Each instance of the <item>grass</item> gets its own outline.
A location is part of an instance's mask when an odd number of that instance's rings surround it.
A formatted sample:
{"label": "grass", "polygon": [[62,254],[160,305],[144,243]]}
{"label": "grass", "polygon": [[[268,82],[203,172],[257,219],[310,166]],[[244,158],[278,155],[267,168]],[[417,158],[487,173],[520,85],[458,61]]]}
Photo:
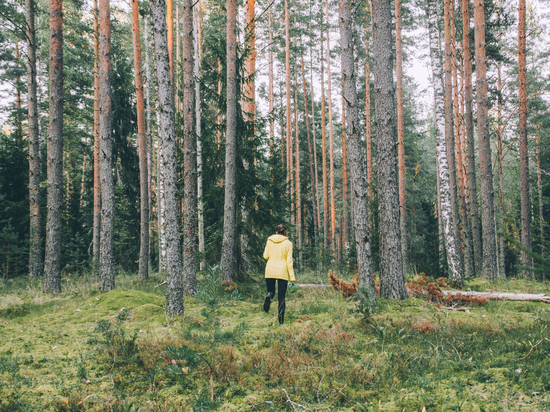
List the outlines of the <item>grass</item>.
{"label": "grass", "polygon": [[[134,276],[122,274],[117,277],[117,289],[103,295],[97,291],[98,278],[86,276],[63,279],[63,293],[54,296],[43,294],[41,281],[24,278],[0,281],[0,411],[185,411],[189,410],[258,411],[274,410],[349,411],[550,411],[550,307],[544,303],[532,302],[493,301],[483,307],[470,307],[468,313],[447,310],[414,298],[401,302],[379,299],[373,314],[365,319],[355,308],[355,303],[329,288],[304,288],[289,296],[284,327],[277,324],[276,309],[267,314],[261,310],[265,286],[259,274],[256,282],[238,283],[241,298],[227,302],[217,313],[219,332],[228,334],[244,321],[247,327],[233,338],[206,347],[195,337],[209,333],[205,307],[197,298],[185,297],[185,317],[172,319],[164,315],[164,287],[160,274],[142,282]],[[549,284],[515,279],[494,283],[474,278],[464,288],[479,291],[508,291],[528,293],[550,293]],[[326,277],[310,271],[299,279],[304,283],[328,283]],[[176,355],[169,347],[187,349],[195,358]],[[207,355],[214,373],[198,357]],[[211,374],[215,384],[211,401]],[[199,288],[206,280],[200,277]]]}

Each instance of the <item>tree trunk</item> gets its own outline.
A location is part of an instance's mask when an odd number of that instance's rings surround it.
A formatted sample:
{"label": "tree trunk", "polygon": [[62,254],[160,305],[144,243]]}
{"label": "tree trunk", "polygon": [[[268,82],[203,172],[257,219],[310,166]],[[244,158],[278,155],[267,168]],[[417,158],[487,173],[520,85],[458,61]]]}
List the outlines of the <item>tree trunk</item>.
{"label": "tree trunk", "polygon": [[370,65],[369,42],[369,29],[371,29],[370,19],[371,15],[370,4],[370,0],[366,2],[366,9],[367,21],[365,47],[366,52],[365,63],[366,111],[366,156],[367,180],[369,187],[369,197],[373,200],[373,195],[370,187],[373,183],[372,166],[372,145],[371,122],[371,108],[370,85]]}
{"label": "tree trunk", "polygon": [[135,74],[136,96],[137,123],[138,131],[137,137],[140,175],[140,246],[139,269],[138,275],[140,279],[148,279],[149,252],[149,203],[148,182],[149,178],[147,165],[148,149],[145,120],[144,96],[143,92],[141,58],[141,42],[140,38],[138,0],[132,0],[133,44],[134,42],[134,68]]}
{"label": "tree trunk", "polygon": [[344,87],[343,91],[347,114],[346,123],[349,168],[350,170],[352,214],[357,255],[359,286],[367,291],[367,297],[371,302],[376,303],[375,287],[372,270],[370,243],[368,208],[368,190],[364,168],[363,152],[361,146],[359,112],[359,106],[357,100],[355,65],[353,45],[352,18],[352,8],[350,0],[339,0],[339,18],[342,64],[342,79]]}
{"label": "tree trunk", "polygon": [[[296,244],[300,257],[302,253],[301,251],[303,235],[302,220],[301,191],[300,168],[299,134],[298,113],[298,94],[297,71],[297,58],[295,64],[294,76],[295,92],[294,104],[295,110],[295,149],[295,172],[296,204],[296,222],[297,240]],[[301,258],[297,261],[301,262]]]}
{"label": "tree trunk", "polygon": [[114,231],[115,201],[112,156],[112,137],[111,74],[111,32],[110,9],[110,0],[100,0],[99,18],[100,28],[100,145],[101,212],[100,254],[99,269],[101,278],[100,285],[100,290],[109,291],[115,288],[114,267]]}
{"label": "tree trunk", "polygon": [[494,207],[493,173],[492,168],[488,111],[488,100],[486,72],[485,33],[484,0],[475,0],[474,4],[475,38],[476,82],[477,100],[477,129],[480,163],[482,206],[483,269],[482,273],[485,278],[494,280],[498,278],[498,271],[496,249],[496,237]]}
{"label": "tree trunk", "polygon": [[290,67],[290,38],[289,7],[288,0],[285,0],[285,64],[286,108],[286,168],[287,172],[286,174],[287,190],[289,190],[289,199],[291,207],[291,217],[292,215],[292,194],[293,190],[292,167],[292,147],[291,140],[292,142],[291,102],[291,90]]}
{"label": "tree trunk", "polygon": [[39,277],[42,273],[41,230],[41,222],[40,205],[41,201],[40,184],[41,167],[40,144],[38,121],[36,54],[34,0],[26,0],[26,25],[27,47],[27,68],[28,98],[28,130],[29,152],[29,189],[30,211],[29,266],[29,277]]}
{"label": "tree trunk", "polygon": [[[497,157],[498,178],[499,185],[497,209],[497,215],[499,230],[505,233],[504,218],[504,206],[503,193],[504,189],[503,184],[503,169],[502,165],[503,149],[502,141],[503,135],[502,114],[502,94],[501,65],[499,61],[497,72],[497,89],[499,93],[498,95],[497,116],[497,148],[498,152]],[[498,264],[499,270],[499,277],[505,278],[505,245],[506,241],[504,237],[499,236],[498,244],[499,248],[499,260]]]}
{"label": "tree trunk", "polygon": [[48,175],[48,183],[47,200],[48,208],[46,230],[46,243],[44,275],[44,293],[61,293],[61,239],[62,235],[63,169],[63,47],[62,16],[62,0],[50,0],[50,52],[49,75],[50,87],[49,116],[49,129],[47,145],[48,163],[47,167]]}
{"label": "tree trunk", "polygon": [[435,128],[438,172],[439,192],[439,216],[441,216],[441,222],[444,235],[444,241],[447,258],[450,281],[460,287],[463,285],[463,273],[461,269],[457,250],[460,246],[459,241],[455,236],[454,225],[457,223],[453,220],[449,177],[449,167],[447,161],[447,147],[445,137],[445,115],[444,100],[443,77],[441,71],[441,57],[439,47],[437,9],[437,5],[436,0],[430,0],[427,5],[429,33],[430,53],[434,89],[435,111]]}
{"label": "tree trunk", "polygon": [[390,0],[373,1],[372,17],[373,21],[373,71],[374,75],[377,148],[377,160],[379,212],[380,264],[380,297],[397,300],[408,298],[405,283],[401,246],[399,199],[396,140],[395,91],[393,81],[392,29],[391,6]]}
{"label": "tree trunk", "polygon": [[[526,55],[526,0],[519,0],[518,50],[519,86],[519,137],[520,159],[521,191],[521,242],[526,248],[531,249],[530,225],[531,215],[530,210],[529,187],[529,166],[528,147],[527,124],[527,78]],[[521,253],[522,265],[528,267],[533,267],[532,257],[522,250]],[[533,273],[524,269],[523,274],[524,279],[533,279]]]}
{"label": "tree trunk", "polygon": [[166,14],[167,36],[167,41],[169,58],[170,72],[170,78],[173,88],[174,82],[174,69],[173,48],[174,50],[173,43],[173,0],[166,0]]}
{"label": "tree trunk", "polygon": [[159,163],[160,173],[164,194],[163,208],[162,213],[164,217],[163,225],[165,234],[166,250],[165,264],[167,280],[166,303],[165,311],[168,316],[184,315],[181,253],[178,220],[177,190],[175,129],[173,89],[171,85],[166,22],[166,10],[164,0],[153,0],[150,4],[154,39],[155,43],[155,61],[158,87],[159,119],[159,133],[161,158]]}
{"label": "tree trunk", "polygon": [[[544,219],[543,208],[544,204],[543,195],[542,178],[542,174],[540,154],[540,127],[538,121],[536,121],[536,151],[537,173],[537,186],[538,190],[539,212],[539,219],[540,241],[540,254],[544,259],[546,250],[545,246],[544,231],[545,222]],[[535,112],[535,119],[538,115],[538,109]]]}
{"label": "tree trunk", "polygon": [[93,25],[94,35],[94,183],[93,206],[93,242],[92,269],[94,273],[98,273],[99,269],[100,236],[101,226],[101,195],[100,172],[100,87],[99,64],[99,12],[97,0],[94,0],[94,21]]}
{"label": "tree trunk", "polygon": [[[330,41],[328,26],[326,30],[327,42],[326,41],[327,49],[327,62],[328,94],[327,98],[328,100],[329,122],[329,141],[330,183],[330,209],[331,213],[330,240],[330,247],[334,253],[336,250],[336,221],[335,198],[334,166],[334,156],[333,133],[333,118],[331,88],[331,72]],[[327,26],[329,25],[328,0],[326,0],[326,12]]]}
{"label": "tree trunk", "polygon": [[402,84],[402,47],[401,24],[401,0],[395,0],[396,26],[396,85],[397,107],[397,121],[398,143],[398,158],[399,180],[400,227],[401,231],[401,245],[403,260],[403,269],[405,273],[408,272],[408,256],[407,237],[406,214],[406,197],[405,164],[404,135],[403,95]]}
{"label": "tree trunk", "polygon": [[311,185],[311,193],[314,227],[314,233],[315,245],[317,245],[318,237],[318,227],[317,195],[316,169],[314,164],[310,130],[309,114],[305,76],[305,70],[303,56],[301,54],[302,81],[304,100],[305,116],[308,146],[309,161]]}
{"label": "tree trunk", "polygon": [[462,0],[463,40],[462,44],[464,68],[465,88],[465,125],[466,137],[467,159],[467,179],[469,202],[469,211],[471,224],[474,255],[474,266],[476,274],[482,273],[483,263],[483,249],[482,245],[478,206],[476,174],[475,155],[474,127],[472,106],[473,98],[472,75],[472,59],[470,47],[470,5],[469,0]]}
{"label": "tree trunk", "polygon": [[[312,130],[312,142],[313,148],[314,168],[315,190],[317,206],[317,221],[318,223],[317,236],[319,235],[321,221],[320,212],[320,203],[318,173],[317,155],[316,132],[315,109],[314,94],[313,71],[313,47],[311,46],[312,42],[310,44],[310,79],[311,101]],[[313,33],[311,29],[311,19],[310,22],[310,32],[313,37]],[[317,237],[316,241],[316,245],[321,238]],[[311,9],[310,11],[310,17],[311,15]]]}
{"label": "tree trunk", "polygon": [[[200,256],[204,256],[205,249],[204,228],[203,188],[202,173],[203,169],[202,164],[202,144],[201,140],[202,136],[201,119],[200,94],[200,81],[195,81],[195,111],[197,143],[197,197],[198,205],[197,209],[198,219],[198,248]],[[202,59],[201,23],[202,5],[200,0],[195,12],[195,50],[194,75],[196,79],[200,79],[200,63]],[[200,270],[204,270],[205,266],[204,258],[201,259],[200,266]]]}
{"label": "tree trunk", "polygon": [[152,232],[152,228],[150,223],[152,219],[152,191],[151,182],[154,182],[152,171],[152,148],[153,150],[151,131],[151,118],[150,95],[149,54],[148,49],[149,49],[148,30],[148,17],[146,14],[144,22],[144,29],[145,61],[146,83],[145,90],[146,112],[146,125],[147,147],[147,172],[148,176],[147,187],[149,204],[148,205],[149,214],[148,218],[149,236],[149,250],[148,254],[149,258],[149,267],[152,267],[151,243]]}
{"label": "tree trunk", "polygon": [[49,76],[50,82],[49,93],[50,97],[49,108],[50,121],[47,143],[47,169],[48,179],[47,202],[48,207],[46,229],[46,248],[44,274],[44,292],[60,293],[60,275],[62,208],[63,195],[62,191],[63,155],[63,113],[62,109],[63,103],[63,56],[62,45],[63,41],[62,30],[62,2],[58,0],[50,1],[50,61]]}
{"label": "tree trunk", "polygon": [[196,259],[196,231],[197,185],[197,164],[195,126],[194,114],[196,109],[195,100],[194,60],[193,55],[194,50],[193,43],[193,5],[192,0],[183,0],[182,5],[182,32],[183,110],[184,170],[184,196],[183,259],[184,281],[184,292],[190,296],[195,296],[197,292]]}
{"label": "tree trunk", "polygon": [[268,91],[269,109],[269,134],[270,156],[271,158],[274,154],[274,148],[275,126],[274,115],[275,117],[274,108],[274,72],[273,68],[274,64],[273,41],[272,14],[272,10],[270,6],[268,17],[269,45],[268,59],[269,81]]}
{"label": "tree trunk", "polygon": [[226,6],[227,18],[227,84],[226,93],[227,97],[226,130],[225,187],[224,218],[224,227],[222,249],[221,271],[223,279],[229,281],[233,280],[234,264],[234,257],[236,230],[236,169],[237,135],[237,83],[236,40],[237,6],[236,0],[227,0]]}
{"label": "tree trunk", "polygon": [[455,252],[457,256],[456,268],[459,273],[453,274],[452,281],[459,287],[463,287],[464,269],[462,255],[460,231],[460,218],[458,206],[455,152],[456,148],[454,132],[454,119],[453,98],[452,75],[452,61],[454,57],[452,54],[451,21],[451,11],[452,5],[451,0],[445,0],[444,12],[445,38],[445,92],[444,96],[445,102],[445,134],[449,179],[449,185],[454,235],[456,242],[456,247]]}
{"label": "tree trunk", "polygon": [[324,80],[323,39],[323,34],[321,29],[320,37],[321,36],[320,58],[321,62],[321,111],[322,145],[322,163],[323,185],[323,233],[325,254],[327,253],[329,246],[329,207],[328,184],[327,162],[326,143],[325,93]]}
{"label": "tree trunk", "polygon": [[342,248],[344,252],[349,246],[349,204],[348,181],[348,165],[347,142],[347,133],[345,128],[346,120],[345,101],[342,94],[342,167],[342,189],[343,211],[343,218],[341,230],[342,242]]}

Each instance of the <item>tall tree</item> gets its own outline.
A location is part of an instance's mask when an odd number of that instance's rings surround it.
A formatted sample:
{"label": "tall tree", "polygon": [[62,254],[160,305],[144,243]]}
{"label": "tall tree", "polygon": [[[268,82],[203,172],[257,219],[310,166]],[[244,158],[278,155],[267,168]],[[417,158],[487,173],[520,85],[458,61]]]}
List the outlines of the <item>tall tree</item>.
{"label": "tall tree", "polygon": [[[203,183],[202,173],[203,169],[202,146],[201,138],[202,138],[201,120],[200,89],[200,81],[195,81],[195,114],[196,124],[197,146],[197,199],[198,205],[197,209],[198,219],[198,249],[201,256],[204,256],[205,249],[204,228]],[[199,80],[200,72],[200,64],[202,55],[201,24],[202,4],[200,0],[197,7],[194,8],[195,23],[194,27],[195,37],[195,49],[194,72],[195,78]],[[200,270],[204,270],[204,258],[202,258],[200,264]]]}
{"label": "tall tree", "polygon": [[115,200],[112,160],[112,107],[111,102],[112,98],[111,91],[111,33],[110,0],[99,0],[99,16],[100,32],[99,36],[100,50],[100,156],[101,220],[100,245],[99,270],[101,279],[100,284],[100,290],[109,291],[115,288],[114,267],[114,234]]}
{"label": "tall tree", "polygon": [[491,155],[488,109],[488,98],[486,70],[485,33],[484,0],[474,0],[475,43],[476,82],[477,100],[477,130],[479,150],[481,183],[483,262],[483,277],[490,279],[497,279],[498,275],[494,205],[493,175]]}
{"label": "tall tree", "polygon": [[368,299],[375,303],[376,298],[371,259],[368,211],[368,189],[364,167],[363,152],[361,148],[359,106],[357,99],[353,33],[352,29],[354,22],[352,11],[357,9],[351,5],[352,0],[339,0],[339,19],[342,60],[342,73],[344,89],[344,99],[346,103],[346,125],[347,139],[349,158],[348,156],[351,187],[351,201],[353,209],[353,223],[357,255],[359,286],[368,290]]}
{"label": "tall tree", "polygon": [[460,246],[459,241],[456,237],[454,227],[456,223],[453,219],[449,178],[449,167],[447,155],[448,154],[445,136],[445,114],[443,77],[441,69],[441,56],[438,29],[437,0],[429,0],[427,6],[429,37],[430,56],[434,89],[435,117],[435,125],[434,129],[436,140],[438,183],[438,216],[440,216],[440,230],[444,233],[440,241],[445,247],[449,271],[449,280],[459,287],[463,285],[463,277],[457,250]]}
{"label": "tall tree", "polygon": [[166,246],[165,268],[167,279],[166,304],[165,311],[168,316],[184,315],[181,252],[178,220],[177,199],[177,191],[175,125],[173,89],[171,84],[166,22],[166,8],[164,0],[153,0],[150,2],[151,8],[153,33],[155,46],[155,62],[157,79],[159,112],[160,160],[159,165],[164,199],[162,211]]}
{"label": "tall tree", "polygon": [[195,123],[194,115],[195,111],[195,91],[193,49],[193,5],[192,0],[183,0],[182,5],[182,27],[183,89],[183,117],[184,161],[184,222],[183,257],[184,279],[184,292],[193,297],[197,292],[196,261],[196,232],[195,228],[196,222],[197,192],[197,169]]}
{"label": "tall tree", "polygon": [[27,48],[27,69],[28,101],[28,130],[29,152],[29,189],[30,211],[30,236],[29,259],[29,277],[35,277],[40,276],[42,272],[41,231],[41,222],[40,205],[41,201],[40,186],[41,165],[39,132],[38,123],[37,84],[36,57],[35,22],[34,7],[34,0],[26,0],[26,26]]}
{"label": "tall tree", "polygon": [[93,269],[97,274],[99,267],[100,234],[101,228],[101,206],[100,171],[100,95],[99,60],[99,12],[97,0],[94,0],[94,21],[93,25],[94,35],[94,179],[93,210],[93,248],[92,265]]}
{"label": "tall tree", "polygon": [[321,36],[320,58],[321,62],[321,124],[322,146],[322,165],[323,187],[323,229],[324,247],[325,251],[329,248],[329,206],[328,183],[327,163],[326,142],[326,121],[325,98],[324,73],[323,42],[323,34],[321,29],[320,37]]}
{"label": "tall tree", "polygon": [[[454,234],[456,240],[460,245],[460,218],[458,205],[456,167],[455,150],[456,150],[454,130],[454,109],[453,105],[452,62],[454,58],[452,53],[451,18],[451,10],[452,4],[451,0],[445,0],[444,5],[444,11],[445,67],[444,83],[445,91],[444,97],[445,105],[445,140],[446,140],[450,195]],[[457,266],[458,276],[462,279],[464,276],[464,270],[461,247],[457,247],[455,252],[457,255]],[[464,282],[460,280],[460,285]]]}
{"label": "tall tree", "polygon": [[286,175],[287,186],[290,191],[289,199],[292,204],[292,172],[291,174],[292,166],[292,147],[291,142],[292,138],[291,105],[291,94],[290,61],[290,33],[289,10],[289,4],[288,0],[285,0],[285,78],[286,94],[285,92],[286,100],[286,161],[287,177]]}
{"label": "tall tree", "polygon": [[236,165],[237,143],[237,75],[236,42],[237,5],[236,0],[227,0],[226,4],[227,22],[227,40],[226,45],[227,49],[227,53],[226,119],[225,171],[225,181],[224,222],[222,251],[221,272],[224,280],[233,280],[236,224]]}
{"label": "tall tree", "polygon": [[393,82],[393,64],[391,0],[381,0],[372,2],[373,40],[373,64],[375,96],[375,104],[377,147],[377,180],[379,207],[380,269],[380,297],[398,300],[407,298],[402,258],[397,167],[397,151],[395,103],[395,90]]}
{"label": "tall tree", "polygon": [[145,114],[141,59],[141,45],[139,23],[139,11],[138,0],[132,0],[132,12],[134,55],[134,63],[136,94],[136,103],[138,136],[137,136],[140,176],[140,245],[139,268],[138,276],[142,279],[148,279],[149,253],[149,201],[148,180],[149,180],[147,163],[148,153],[148,149],[145,120]]}
{"label": "tall tree", "polygon": [[329,30],[330,23],[329,19],[328,0],[326,0],[325,5],[327,24],[326,33],[327,39],[326,43],[327,47],[327,97],[329,117],[329,149],[330,183],[330,207],[331,215],[330,238],[330,246],[335,253],[336,249],[336,222],[335,199],[335,187],[334,164],[333,120],[332,100],[331,73],[330,39]]}
{"label": "tall tree", "polygon": [[[527,124],[527,78],[526,55],[526,0],[519,0],[518,50],[519,104],[519,137],[520,159],[521,197],[521,239],[522,243],[526,248],[531,249],[530,226],[531,215],[530,210],[529,187],[529,166],[528,147]],[[522,264],[527,267],[532,267],[532,257],[523,250],[521,252]],[[532,279],[532,272],[524,270],[523,277],[527,279]]]}
{"label": "tall tree", "polygon": [[462,58],[464,66],[464,80],[465,110],[464,117],[466,137],[467,179],[469,203],[469,212],[471,224],[474,255],[474,266],[476,274],[481,274],[483,266],[483,250],[481,236],[477,196],[477,187],[475,157],[474,127],[472,106],[473,98],[472,75],[472,61],[470,41],[470,0],[462,0],[462,13],[463,31],[462,48],[463,54]]}
{"label": "tall tree", "polygon": [[366,113],[366,155],[367,181],[369,186],[369,197],[373,197],[372,191],[370,190],[370,186],[373,182],[372,169],[372,145],[371,122],[371,108],[370,85],[370,64],[369,41],[369,32],[371,28],[370,18],[371,20],[371,8],[370,6],[371,2],[370,0],[366,2],[366,14],[367,18],[365,42],[365,51],[366,55],[365,60],[365,79]]}
{"label": "tall tree", "polygon": [[302,237],[302,216],[301,193],[300,164],[299,137],[299,133],[298,112],[299,108],[298,103],[298,92],[297,69],[297,59],[295,60],[294,75],[294,86],[295,92],[294,103],[295,111],[294,115],[295,133],[295,172],[296,204],[296,228],[297,238],[296,244],[297,248],[300,252],[301,257]]}
{"label": "tall tree", "polygon": [[401,245],[403,260],[403,268],[406,273],[408,270],[408,257],[407,236],[406,213],[406,192],[405,169],[404,131],[403,96],[403,88],[402,83],[403,79],[402,58],[402,40],[401,27],[402,23],[401,12],[401,0],[395,0],[396,30],[396,86],[397,110],[398,155],[399,185],[400,220],[401,236]]}
{"label": "tall tree", "polygon": [[62,226],[62,209],[63,195],[62,191],[63,181],[62,175],[63,169],[63,35],[62,0],[50,0],[49,6],[50,18],[50,26],[49,99],[49,129],[47,145],[48,162],[47,166],[48,178],[48,187],[47,196],[48,208],[46,228],[46,247],[44,273],[44,293],[61,293],[61,248]]}

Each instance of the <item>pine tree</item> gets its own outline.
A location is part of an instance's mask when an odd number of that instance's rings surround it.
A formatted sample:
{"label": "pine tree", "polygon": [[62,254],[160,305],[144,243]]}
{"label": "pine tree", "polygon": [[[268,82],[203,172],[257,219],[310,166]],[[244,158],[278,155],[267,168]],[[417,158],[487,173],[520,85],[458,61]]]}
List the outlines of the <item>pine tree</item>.
{"label": "pine tree", "polygon": [[62,174],[63,164],[63,35],[62,0],[50,0],[50,54],[49,77],[50,84],[49,115],[49,129],[47,146],[48,168],[48,210],[46,228],[46,248],[44,274],[44,293],[61,293],[61,252],[63,184]]}

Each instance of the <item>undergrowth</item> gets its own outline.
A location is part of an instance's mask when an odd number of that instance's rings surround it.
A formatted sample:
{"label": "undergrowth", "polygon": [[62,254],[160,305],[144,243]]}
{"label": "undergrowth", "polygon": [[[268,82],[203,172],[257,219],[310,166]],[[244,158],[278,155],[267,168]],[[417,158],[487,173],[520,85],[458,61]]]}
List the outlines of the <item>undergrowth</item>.
{"label": "undergrowth", "polygon": [[[287,294],[287,323],[278,327],[275,313],[265,314],[261,309],[265,287],[262,276],[234,285],[220,283],[215,269],[199,277],[200,297],[185,297],[185,318],[167,318],[164,314],[164,288],[161,276],[155,275],[145,282],[126,274],[117,275],[117,289],[105,294],[97,293],[97,278],[82,276],[64,280],[63,293],[55,296],[42,294],[40,281],[25,279],[0,282],[0,411],[187,411],[191,410],[256,411],[274,410],[349,411],[539,411],[550,410],[550,307],[540,302],[489,301],[482,305],[460,302],[468,307],[469,313],[450,309],[457,303],[438,301],[436,291],[445,288],[445,281],[418,277],[408,284],[418,286],[419,293],[400,303],[378,298],[376,305],[361,306],[359,289],[354,300],[329,287],[301,288],[294,294]],[[548,284],[515,279],[494,283],[481,279],[467,281],[465,290],[550,293]],[[299,280],[305,283],[327,282],[326,274],[308,273]],[[354,283],[352,275],[337,275],[348,284]]]}

